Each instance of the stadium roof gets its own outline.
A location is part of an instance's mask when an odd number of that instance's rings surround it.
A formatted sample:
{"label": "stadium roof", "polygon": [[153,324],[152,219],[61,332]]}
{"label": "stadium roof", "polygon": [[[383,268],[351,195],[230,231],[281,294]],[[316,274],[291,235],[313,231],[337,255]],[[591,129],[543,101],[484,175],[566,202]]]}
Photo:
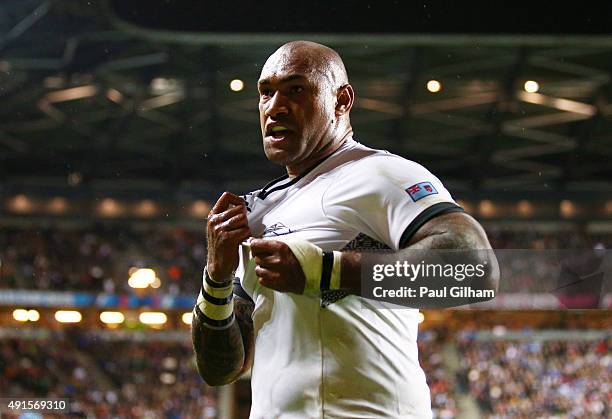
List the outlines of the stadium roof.
{"label": "stadium roof", "polygon": [[[308,32],[308,26],[297,26],[301,32],[283,33],[260,31],[255,33],[223,32],[220,24],[207,32],[185,31],[162,22],[143,27],[137,9],[123,10],[111,1],[82,1],[4,0],[0,6],[0,180],[6,189],[36,185],[132,184],[138,187],[201,188],[214,194],[223,189],[245,192],[281,174],[283,169],[267,162],[261,149],[255,82],[266,57],[286,40],[303,38],[323,42],[337,49],[344,58],[358,97],[352,116],[357,139],[373,147],[384,148],[424,164],[451,186],[464,190],[536,190],[549,191],[596,190],[612,196],[612,112],[610,78],[612,71],[612,36],[587,31],[563,35],[532,31],[527,34],[463,34]],[[430,79],[441,82],[441,91],[433,94],[425,87]],[[235,93],[228,87],[234,78],[244,81],[244,89]],[[524,90],[528,79],[540,84],[537,93]]]}

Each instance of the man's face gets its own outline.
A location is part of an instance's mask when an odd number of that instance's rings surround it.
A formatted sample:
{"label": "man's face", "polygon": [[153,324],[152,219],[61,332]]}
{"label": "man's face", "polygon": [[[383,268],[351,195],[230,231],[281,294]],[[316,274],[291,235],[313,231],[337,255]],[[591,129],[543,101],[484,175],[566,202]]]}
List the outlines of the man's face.
{"label": "man's face", "polygon": [[268,61],[262,71],[258,85],[259,93],[259,113],[265,154],[270,161],[284,166],[309,165],[316,161],[316,152],[332,140],[332,123],[335,113],[335,95],[329,82],[321,71],[315,70],[307,58],[302,59],[293,54],[275,53]]}

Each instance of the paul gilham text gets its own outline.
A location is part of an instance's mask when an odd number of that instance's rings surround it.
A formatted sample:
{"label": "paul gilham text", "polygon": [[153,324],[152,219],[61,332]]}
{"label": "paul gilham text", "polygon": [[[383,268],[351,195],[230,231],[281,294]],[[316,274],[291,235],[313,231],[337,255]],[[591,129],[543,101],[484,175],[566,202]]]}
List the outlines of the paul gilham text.
{"label": "paul gilham text", "polygon": [[431,289],[424,286],[420,286],[418,291],[414,288],[404,286],[396,289],[385,289],[382,287],[375,287],[373,290],[374,297],[381,298],[396,298],[415,297],[418,295],[419,297],[440,298],[445,298],[449,297],[456,298],[495,298],[495,291],[490,289],[474,289],[470,287],[443,287],[439,289]]}

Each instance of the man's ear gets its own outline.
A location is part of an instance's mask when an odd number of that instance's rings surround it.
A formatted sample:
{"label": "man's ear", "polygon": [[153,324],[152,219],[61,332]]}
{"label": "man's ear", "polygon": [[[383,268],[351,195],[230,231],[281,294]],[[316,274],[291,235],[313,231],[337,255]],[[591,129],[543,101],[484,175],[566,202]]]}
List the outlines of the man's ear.
{"label": "man's ear", "polygon": [[350,84],[345,84],[339,88],[337,95],[337,102],[335,112],[337,117],[349,113],[353,105],[355,96],[353,88]]}

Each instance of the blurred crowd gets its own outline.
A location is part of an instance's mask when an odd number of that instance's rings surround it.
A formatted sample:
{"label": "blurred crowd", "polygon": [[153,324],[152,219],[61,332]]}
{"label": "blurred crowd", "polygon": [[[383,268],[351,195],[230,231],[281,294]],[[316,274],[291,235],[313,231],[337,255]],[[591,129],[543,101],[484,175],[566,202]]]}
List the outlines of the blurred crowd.
{"label": "blurred crowd", "polygon": [[[134,228],[113,226],[99,226],[86,230],[30,229],[3,228],[0,232],[0,288],[49,290],[58,291],[64,290],[113,293],[121,294],[131,292],[128,283],[130,268],[152,268],[161,280],[161,288],[149,289],[144,292],[176,295],[197,293],[202,270],[206,260],[206,246],[204,233],[187,231],[180,228],[139,230]],[[540,255],[525,250],[523,254],[500,252],[498,256],[506,269],[505,277],[501,284],[501,291],[512,292],[519,290],[533,292],[547,292],[556,287],[557,277],[550,273],[558,271],[558,260],[554,254],[545,252]],[[593,248],[606,249],[612,245],[612,234],[588,235],[571,231],[548,233],[489,228],[488,233],[494,249],[550,249]],[[533,258],[539,258],[537,263]]]}
{"label": "blurred crowd", "polygon": [[[0,339],[0,394],[26,396],[69,398],[71,414],[77,417],[134,418],[138,417],[175,419],[184,418],[212,418],[218,416],[217,395],[215,390],[205,385],[196,372],[191,345],[187,342],[163,341],[103,340],[94,333],[76,330],[66,336],[43,339]],[[419,335],[420,362],[425,372],[431,390],[432,406],[435,418],[451,419],[457,415],[456,401],[453,396],[453,386],[445,369],[442,354],[442,341],[436,331],[427,331]]]}
{"label": "blurred crowd", "polygon": [[419,362],[426,375],[427,383],[430,389],[431,401],[433,416],[436,419],[451,419],[456,417],[458,412],[457,404],[454,394],[454,386],[447,368],[444,361],[443,352],[444,339],[439,330],[430,329],[419,333],[418,340],[419,358]]}
{"label": "blurred crowd", "polygon": [[169,419],[192,418],[216,418],[218,413],[216,390],[205,385],[196,371],[192,348],[188,342],[162,342],[106,341],[84,334],[74,334],[72,338],[24,340],[11,338],[0,340],[0,393],[4,396],[63,398],[69,399],[69,412],[58,416],[94,418],[162,418]]}
{"label": "blurred crowd", "polygon": [[[216,418],[219,412],[218,391],[205,385],[196,372],[191,345],[187,340],[107,340],[93,332],[76,329],[61,336],[34,339],[0,338],[0,393],[3,397],[18,396],[69,398],[70,414],[63,414],[56,417],[113,418]],[[476,340],[476,333],[459,333],[456,339],[447,340],[434,329],[421,332],[419,338],[420,362],[425,372],[430,389],[434,419],[451,419],[460,415],[457,400],[461,386],[477,403],[482,413],[490,419],[515,418],[602,418],[612,416],[612,337],[595,339],[542,340],[537,338]],[[454,378],[449,367],[449,353],[459,352],[459,374]]]}
{"label": "blurred crowd", "polygon": [[461,380],[469,387],[469,392],[478,402],[481,409],[494,419],[509,418],[603,418],[612,416],[612,338],[593,340],[494,340],[480,341],[472,339],[469,334],[464,334],[458,343],[462,358]]}
{"label": "blurred crowd", "polygon": [[0,287],[5,288],[61,291],[65,290],[113,293],[126,293],[132,291],[128,285],[130,268],[151,268],[161,280],[161,287],[156,290],[150,288],[147,292],[161,292],[173,295],[184,293],[195,294],[199,288],[199,281],[205,261],[206,248],[204,236],[181,229],[139,231],[127,229],[99,227],[88,231],[78,230],[26,230],[4,229],[0,232]]}

